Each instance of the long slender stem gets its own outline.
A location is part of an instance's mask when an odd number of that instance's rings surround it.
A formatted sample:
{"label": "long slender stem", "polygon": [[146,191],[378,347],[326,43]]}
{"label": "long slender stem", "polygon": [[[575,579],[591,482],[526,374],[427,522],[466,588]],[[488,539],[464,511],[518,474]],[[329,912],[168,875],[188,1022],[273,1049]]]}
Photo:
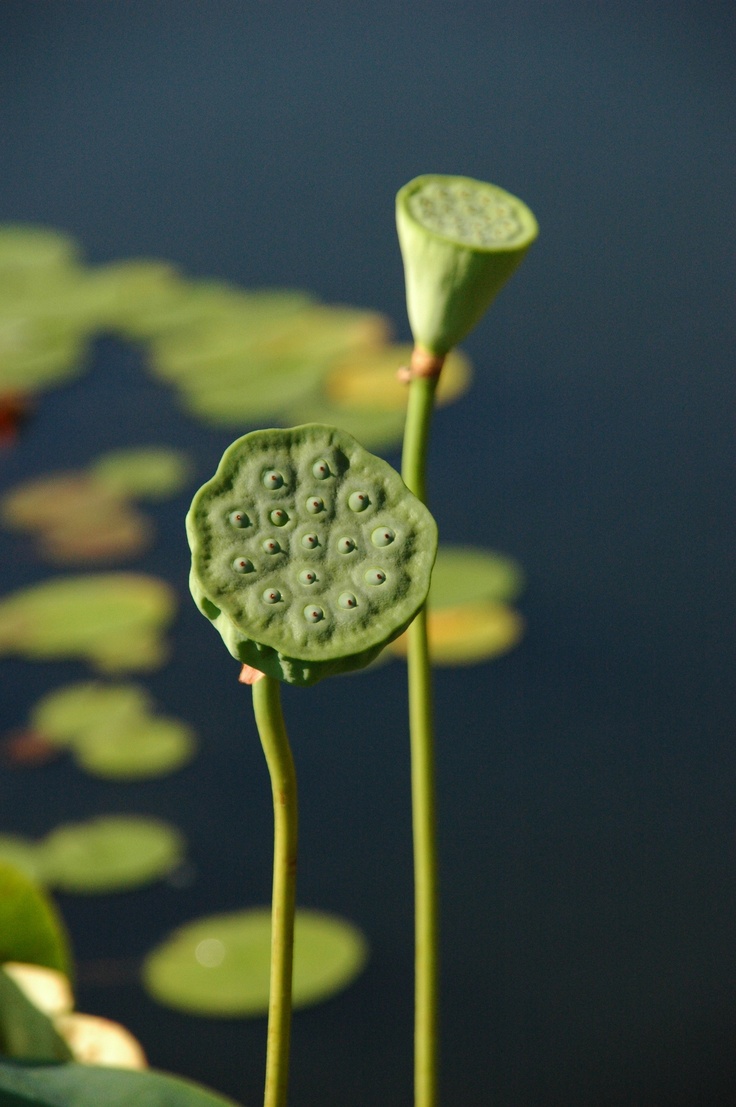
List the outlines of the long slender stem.
{"label": "long slender stem", "polygon": [[[415,1107],[436,1107],[438,1099],[438,964],[439,924],[433,719],[431,676],[427,635],[426,611],[422,609],[408,630],[409,717],[410,721],[415,890],[415,1012],[414,1075]],[[421,499],[426,501],[426,458],[437,377],[416,377],[411,381],[403,452],[402,473],[405,483]]]}
{"label": "long slender stem", "polygon": [[271,780],[274,811],[274,842],[270,987],[264,1107],[286,1107],[287,1098],[292,998],[293,943],[296,884],[298,814],[295,770],[281,708],[279,682],[267,674],[252,685],[255,717]]}

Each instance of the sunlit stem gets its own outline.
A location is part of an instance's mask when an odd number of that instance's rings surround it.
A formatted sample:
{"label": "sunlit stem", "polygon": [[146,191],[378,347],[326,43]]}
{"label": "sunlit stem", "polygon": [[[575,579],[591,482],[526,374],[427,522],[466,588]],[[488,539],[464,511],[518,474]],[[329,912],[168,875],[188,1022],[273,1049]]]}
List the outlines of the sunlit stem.
{"label": "sunlit stem", "polygon": [[[427,635],[426,611],[422,609],[408,630],[409,717],[410,721],[415,898],[415,1016],[414,1073],[415,1107],[436,1107],[438,1100],[438,946],[439,939],[434,746],[431,677]],[[411,381],[403,451],[402,476],[407,485],[421,501],[426,501],[426,463],[431,417],[438,376],[414,377]]]}
{"label": "sunlit stem", "polygon": [[298,811],[295,769],[281,708],[279,682],[266,674],[252,685],[255,717],[271,780],[274,811],[274,841],[270,986],[264,1107],[286,1107],[287,1097],[291,1020],[293,945],[296,883]]}

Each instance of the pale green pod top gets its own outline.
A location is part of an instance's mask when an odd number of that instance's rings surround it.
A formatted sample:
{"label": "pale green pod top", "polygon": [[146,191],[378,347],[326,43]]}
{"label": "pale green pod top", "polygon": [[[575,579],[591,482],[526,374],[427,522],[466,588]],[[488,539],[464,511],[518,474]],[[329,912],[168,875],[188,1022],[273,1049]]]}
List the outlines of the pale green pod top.
{"label": "pale green pod top", "polygon": [[232,655],[243,663],[290,683],[307,685],[332,674],[363,667],[408,626],[426,599],[437,546],[437,527],[427,508],[407,489],[398,473],[345,432],[318,423],[291,428],[256,431],[241,437],[226,450],[214,477],[197,492],[186,520],[192,554],[191,591],[200,610],[215,624]]}
{"label": "pale green pod top", "polygon": [[538,225],[532,212],[522,201],[497,186],[465,177],[425,175],[413,179],[398,192],[396,200],[397,229],[404,263],[408,314],[415,343],[433,354],[442,356],[464,339],[481,318],[501,288],[519,265],[538,233]]}

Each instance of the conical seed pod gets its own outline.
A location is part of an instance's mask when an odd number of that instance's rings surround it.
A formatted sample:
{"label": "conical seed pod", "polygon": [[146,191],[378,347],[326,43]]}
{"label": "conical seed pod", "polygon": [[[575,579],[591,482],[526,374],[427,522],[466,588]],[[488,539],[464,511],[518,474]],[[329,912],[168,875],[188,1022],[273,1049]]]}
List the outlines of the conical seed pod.
{"label": "conical seed pod", "polygon": [[243,663],[291,684],[308,685],[330,674],[363,667],[408,626],[426,599],[437,546],[437,528],[427,508],[407,489],[398,473],[381,459],[369,453],[346,433],[318,423],[293,428],[256,431],[244,436],[227,448],[214,477],[197,492],[187,517],[187,532],[192,553],[191,590],[199,609],[215,624],[231,654]]}
{"label": "conical seed pod", "polygon": [[538,225],[532,212],[521,200],[494,185],[464,177],[425,175],[413,179],[398,192],[396,200],[397,229],[404,263],[408,315],[415,343],[433,355],[442,356],[464,339],[481,318],[501,288],[518,266],[538,233]]}

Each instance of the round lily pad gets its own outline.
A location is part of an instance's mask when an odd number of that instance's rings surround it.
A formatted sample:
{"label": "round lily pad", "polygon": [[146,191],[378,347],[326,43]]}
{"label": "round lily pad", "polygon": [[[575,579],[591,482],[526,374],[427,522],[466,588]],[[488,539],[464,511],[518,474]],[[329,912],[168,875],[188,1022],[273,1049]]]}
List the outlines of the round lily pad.
{"label": "round lily pad", "polygon": [[10,834],[0,834],[0,862],[10,866],[31,880],[43,883],[43,861],[40,849],[37,843],[20,835]]}
{"label": "round lily pad", "polygon": [[[409,492],[398,474],[384,461],[368,453],[350,435],[331,427],[313,424],[286,430],[256,431],[239,439],[226,451],[214,478],[197,492],[186,521],[192,554],[191,591],[201,611],[216,625],[230,651],[239,661],[292,684],[310,684],[325,676],[365,666],[409,624],[425,600],[436,549],[436,526],[425,506]],[[387,543],[374,540],[380,529],[393,535]],[[340,600],[349,594],[355,602]]]}
{"label": "round lily pad", "polygon": [[[474,664],[501,656],[515,647],[522,638],[524,630],[524,621],[519,613],[506,604],[482,600],[477,602],[429,609],[427,623],[429,650],[432,663],[441,666],[458,666]],[[407,650],[406,635],[393,642],[389,648],[395,654],[405,657]]]}
{"label": "round lily pad", "polygon": [[[332,366],[325,382],[325,394],[331,402],[341,407],[380,411],[387,410],[406,410],[409,389],[398,377],[398,369],[409,364],[413,347],[385,345],[358,349]],[[469,388],[471,374],[470,361],[456,349],[447,356],[440,377],[435,400],[440,405],[453,402]]]}
{"label": "round lily pad", "polygon": [[113,573],[48,580],[13,593],[0,600],[0,654],[21,655],[38,661],[83,656],[104,672],[153,669],[164,662],[167,652],[160,634],[174,613],[174,597],[171,588],[163,581],[149,576],[125,573]]}
{"label": "round lily pad", "polygon": [[46,882],[62,891],[78,893],[94,893],[118,891],[147,884],[165,875],[181,863],[184,855],[184,842],[179,830],[166,823],[152,818],[119,815],[104,816],[85,822],[60,826],[50,833],[43,842],[43,869]]}
{"label": "round lily pad", "polygon": [[481,600],[510,602],[518,598],[524,587],[523,571],[517,562],[507,556],[477,547],[453,546],[442,544],[439,548],[433,572],[428,602],[430,609],[476,602]]}
{"label": "round lily pad", "polygon": [[[199,919],[175,930],[165,942],[147,956],[143,969],[143,982],[146,989],[158,1002],[188,1013],[216,1017],[256,1016],[267,1013],[269,989],[271,916],[268,908],[257,908]],[[343,990],[363,969],[367,956],[367,943],[359,930],[345,920],[316,911],[297,910],[295,922],[293,986],[293,1005],[298,1007],[320,1002]]]}

